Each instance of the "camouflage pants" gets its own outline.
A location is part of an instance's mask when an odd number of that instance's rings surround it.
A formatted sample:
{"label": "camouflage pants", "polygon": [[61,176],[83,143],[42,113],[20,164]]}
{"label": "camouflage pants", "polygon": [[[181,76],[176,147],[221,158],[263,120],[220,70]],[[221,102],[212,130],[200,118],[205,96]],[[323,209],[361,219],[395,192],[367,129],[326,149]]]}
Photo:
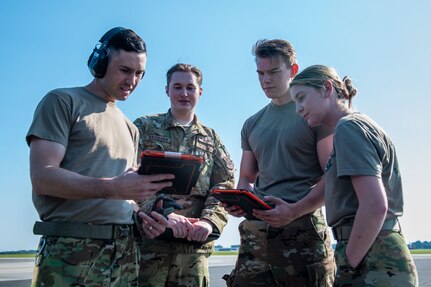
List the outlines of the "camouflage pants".
{"label": "camouflage pants", "polygon": [[127,286],[137,286],[139,255],[136,242],[134,238],[128,238],[112,240],[105,240],[83,239],[64,237],[42,237],[38,250],[38,254],[36,258],[36,264],[33,274],[32,286],[114,286],[118,287]]}
{"label": "camouflage pants", "polygon": [[312,215],[307,215],[294,221],[284,228],[274,228],[261,221],[244,220],[239,227],[241,238],[241,243],[235,268],[227,279],[227,286],[236,287],[242,287],[261,286],[265,287],[296,286],[300,287],[313,286],[332,286],[335,273],[335,266],[328,228],[325,223],[322,213],[319,209]]}
{"label": "camouflage pants", "polygon": [[176,286],[187,287],[205,287],[209,286],[209,279],[208,258],[211,253],[205,252],[199,254],[199,249],[190,244],[160,240],[144,240],[139,246],[141,254],[141,262],[139,274],[139,286],[144,287],[172,287]]}
{"label": "camouflage pants", "polygon": [[353,269],[348,263],[345,252],[347,241],[338,242],[336,246],[335,255],[337,266],[337,272],[334,286],[340,287],[345,286],[380,286],[384,287],[389,286],[396,286],[403,287],[418,286],[418,279],[415,265],[402,234],[394,231],[381,231],[363,260],[357,268]]}

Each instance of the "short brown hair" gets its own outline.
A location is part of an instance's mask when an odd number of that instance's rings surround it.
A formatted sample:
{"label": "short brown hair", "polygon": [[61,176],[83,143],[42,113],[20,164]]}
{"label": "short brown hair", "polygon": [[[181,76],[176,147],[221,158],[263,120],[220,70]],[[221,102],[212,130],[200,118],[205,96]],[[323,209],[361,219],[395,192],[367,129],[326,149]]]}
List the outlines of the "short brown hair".
{"label": "short brown hair", "polygon": [[168,86],[172,76],[172,74],[175,72],[190,72],[196,76],[196,79],[200,87],[202,84],[202,73],[200,69],[194,66],[187,64],[182,63],[178,63],[173,66],[168,70],[166,76],[167,80],[167,84]]}
{"label": "short brown hair", "polygon": [[284,61],[287,67],[291,67],[293,64],[297,64],[296,54],[294,49],[292,45],[288,41],[280,39],[275,39],[271,40],[265,39],[261,39],[263,40],[258,40],[255,44],[252,49],[252,53],[256,58],[268,58],[282,60]]}

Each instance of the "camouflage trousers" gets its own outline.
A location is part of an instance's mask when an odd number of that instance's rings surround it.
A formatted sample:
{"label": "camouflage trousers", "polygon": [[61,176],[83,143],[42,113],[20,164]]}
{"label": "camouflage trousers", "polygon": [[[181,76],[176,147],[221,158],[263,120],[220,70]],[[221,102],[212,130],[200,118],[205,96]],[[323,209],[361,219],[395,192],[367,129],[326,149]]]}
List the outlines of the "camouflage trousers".
{"label": "camouflage trousers", "polygon": [[337,272],[334,286],[338,287],[357,286],[367,286],[371,287],[378,286],[380,287],[393,286],[405,287],[418,286],[418,279],[415,265],[411,255],[408,249],[402,234],[395,231],[381,231],[368,252],[357,268],[353,269],[349,264],[346,257],[345,252],[347,241],[339,241],[336,246],[335,255],[337,266]]}
{"label": "camouflage trousers", "polygon": [[303,287],[310,286],[332,286],[335,273],[335,264],[330,239],[329,230],[320,209],[312,214],[301,217],[283,228],[274,228],[262,221],[248,220],[242,221],[239,227],[241,243],[235,268],[229,277],[225,278],[229,287],[245,287],[260,286],[264,287],[297,286]]}
{"label": "camouflage trousers", "polygon": [[139,274],[139,286],[144,287],[172,287],[176,286],[187,287],[205,287],[209,286],[209,280],[208,257],[212,254],[207,250],[202,250],[190,244],[163,240],[144,240],[139,245],[141,256],[141,262]]}
{"label": "camouflage trousers", "polygon": [[113,286],[117,287],[128,286],[137,286],[139,257],[138,248],[136,242],[132,237],[128,238],[112,240],[106,240],[84,239],[65,237],[47,237],[43,236],[41,240],[36,258],[36,265],[33,272],[32,286]]}

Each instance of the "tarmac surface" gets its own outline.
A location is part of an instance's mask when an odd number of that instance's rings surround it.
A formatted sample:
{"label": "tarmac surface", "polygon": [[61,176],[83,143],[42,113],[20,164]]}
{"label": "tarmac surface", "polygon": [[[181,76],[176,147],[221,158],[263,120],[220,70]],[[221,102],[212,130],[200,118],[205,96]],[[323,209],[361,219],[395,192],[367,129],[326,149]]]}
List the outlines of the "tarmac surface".
{"label": "tarmac surface", "polygon": [[[0,287],[26,287],[30,286],[33,267],[34,265],[34,260],[30,258],[0,258]],[[214,255],[209,258],[209,268],[211,279],[211,287],[219,287],[226,286],[222,276],[230,273],[234,266],[236,258],[236,255]],[[420,282],[419,286],[424,287],[431,287],[431,255],[413,255],[417,268]]]}

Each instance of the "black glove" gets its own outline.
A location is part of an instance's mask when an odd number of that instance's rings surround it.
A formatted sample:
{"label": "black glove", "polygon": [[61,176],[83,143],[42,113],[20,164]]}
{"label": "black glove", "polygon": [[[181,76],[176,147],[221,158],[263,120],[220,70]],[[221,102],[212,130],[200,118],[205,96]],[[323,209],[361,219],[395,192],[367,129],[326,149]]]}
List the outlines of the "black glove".
{"label": "black glove", "polygon": [[135,222],[135,225],[141,238],[145,238],[146,237],[142,227],[142,220],[137,213],[141,212],[142,212],[150,216],[152,211],[156,211],[158,213],[162,215],[167,219],[169,214],[171,213],[176,209],[182,209],[181,205],[177,203],[172,199],[165,196],[165,194],[161,194],[156,197],[154,197],[142,203],[140,209],[136,212],[135,212],[133,217]]}
{"label": "black glove", "polygon": [[174,211],[175,209],[180,210],[183,208],[182,205],[179,204],[173,199],[165,196],[165,194],[160,194],[156,199],[154,202],[152,210],[153,210],[162,215],[167,219],[168,219],[168,215]]}
{"label": "black glove", "polygon": [[168,197],[167,198],[165,194],[160,194],[156,197],[154,197],[144,202],[140,208],[138,212],[142,212],[148,215],[153,211],[155,211],[160,214],[164,216],[167,220],[168,218],[167,216],[171,213],[176,209],[180,210],[182,207],[181,205],[177,203],[174,199]]}

